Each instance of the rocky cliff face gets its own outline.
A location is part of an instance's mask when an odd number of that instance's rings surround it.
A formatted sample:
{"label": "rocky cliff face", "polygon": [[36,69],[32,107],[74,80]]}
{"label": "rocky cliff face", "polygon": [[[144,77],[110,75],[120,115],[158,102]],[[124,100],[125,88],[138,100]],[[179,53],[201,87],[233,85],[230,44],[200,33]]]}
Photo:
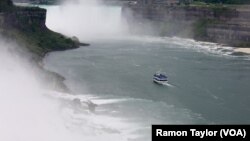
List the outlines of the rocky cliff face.
{"label": "rocky cliff face", "polygon": [[25,57],[30,60],[32,64],[36,66],[37,70],[41,76],[39,77],[42,81],[46,81],[48,89],[55,89],[61,91],[69,91],[63,82],[64,78],[57,74],[52,72],[47,71],[43,69],[42,60],[45,54],[51,51],[56,51],[77,48],[80,44],[75,36],[73,40],[58,33],[52,31],[47,28],[45,24],[46,18],[46,10],[36,7],[18,7],[14,6],[10,0],[0,0],[0,34],[1,38],[5,39],[8,41],[15,42],[21,47],[16,50]]}
{"label": "rocky cliff face", "polygon": [[123,7],[123,13],[128,20],[128,22],[133,24],[138,23],[150,23],[150,27],[160,35],[173,36],[179,36],[214,42],[232,45],[233,46],[250,46],[250,11],[248,11],[246,7],[245,10],[239,10],[243,8],[213,7],[184,6],[175,6],[153,5],[128,5]]}
{"label": "rocky cliff face", "polygon": [[11,0],[1,0],[0,3],[0,12],[3,12],[8,10],[12,8],[10,7],[13,7],[13,4]]}
{"label": "rocky cliff face", "polygon": [[237,9],[237,16],[232,17],[230,20],[226,20],[226,21],[214,24],[207,25],[206,30],[206,34],[208,38],[212,41],[222,43],[224,43],[235,46],[248,47],[250,47],[250,11],[242,11],[239,9]]}
{"label": "rocky cliff face", "polygon": [[27,3],[32,1],[30,0],[13,0],[13,2],[17,2],[20,3],[18,2],[23,3]]}
{"label": "rocky cliff face", "polygon": [[13,0],[13,2],[18,3],[28,3],[41,4],[53,4],[60,1],[61,0]]}
{"label": "rocky cliff face", "polygon": [[18,7],[20,8],[15,8],[16,10],[4,14],[5,20],[5,24],[7,29],[8,28],[12,27],[24,30],[29,30],[35,27],[40,27],[38,28],[44,29],[46,28],[45,24],[46,18],[46,11],[45,9],[37,8],[32,8]]}
{"label": "rocky cliff face", "polygon": [[36,7],[17,7],[12,5],[11,7],[4,11],[0,13],[0,34],[6,37],[9,37],[25,47],[34,54],[34,59],[39,60],[48,52],[53,51],[57,51],[76,48],[80,45],[77,41],[73,40],[58,33],[52,31],[47,28],[45,24],[46,20],[46,10]]}

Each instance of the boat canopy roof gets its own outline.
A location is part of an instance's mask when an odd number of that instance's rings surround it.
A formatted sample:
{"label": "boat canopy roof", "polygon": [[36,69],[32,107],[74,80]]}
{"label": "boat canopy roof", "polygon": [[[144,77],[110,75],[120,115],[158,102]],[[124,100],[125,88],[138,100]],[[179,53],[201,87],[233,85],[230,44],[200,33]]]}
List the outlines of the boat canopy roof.
{"label": "boat canopy roof", "polygon": [[167,76],[165,74],[161,73],[158,73],[154,74],[154,77],[163,78],[167,78]]}

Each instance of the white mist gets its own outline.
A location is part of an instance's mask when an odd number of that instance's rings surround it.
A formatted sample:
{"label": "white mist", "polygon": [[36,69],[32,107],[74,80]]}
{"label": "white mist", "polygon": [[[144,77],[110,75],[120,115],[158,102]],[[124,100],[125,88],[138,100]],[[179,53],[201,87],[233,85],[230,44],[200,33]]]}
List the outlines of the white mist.
{"label": "white mist", "polygon": [[[21,54],[15,50],[20,50],[21,47],[15,44],[7,43],[0,39],[0,140],[3,141],[84,141],[97,141],[101,140],[105,141],[116,140],[123,141],[128,139],[126,130],[132,129],[130,125],[122,121],[124,120],[102,115],[88,114],[79,112],[75,113],[76,109],[73,107],[69,106],[61,101],[61,97],[56,98],[52,96],[60,92],[55,92],[46,90],[39,77],[40,75],[35,65],[30,63],[26,57],[30,55],[26,53]],[[65,99],[67,102],[73,104],[70,99]],[[68,94],[62,94],[64,96],[71,96]],[[110,132],[110,130],[115,130],[116,132]],[[122,131],[124,132],[119,132],[116,130]]]}
{"label": "white mist", "polygon": [[46,25],[51,29],[58,32],[71,36],[77,36],[80,40],[85,41],[89,39],[100,39],[121,36],[126,34],[126,26],[122,20],[121,15],[121,7],[117,6],[107,6],[99,3],[94,0],[80,0],[76,2],[66,2],[59,6],[47,7],[47,18]]}
{"label": "white mist", "polygon": [[1,39],[0,44],[0,140],[3,141],[62,141],[77,140],[78,136],[69,131],[65,126],[58,109],[58,103],[54,100],[49,99],[44,96],[45,91],[37,76],[35,67],[30,64],[25,57],[21,57],[16,51],[19,48],[16,44],[4,43]]}

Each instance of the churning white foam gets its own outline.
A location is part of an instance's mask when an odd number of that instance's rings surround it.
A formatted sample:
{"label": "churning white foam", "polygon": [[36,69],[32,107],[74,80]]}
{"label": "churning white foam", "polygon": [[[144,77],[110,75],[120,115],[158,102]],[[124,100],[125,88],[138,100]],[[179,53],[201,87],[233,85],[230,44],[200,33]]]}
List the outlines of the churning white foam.
{"label": "churning white foam", "polygon": [[[156,44],[160,44],[165,47],[170,48],[184,48],[191,49],[195,51],[204,53],[209,54],[225,56],[232,56],[232,53],[234,53],[234,47],[225,46],[220,44],[208,42],[197,41],[193,39],[184,38],[174,37],[165,37],[147,36],[127,36],[123,38],[123,40],[140,41],[143,43]],[[120,40],[122,39],[117,39]],[[175,46],[170,46],[173,45]]]}

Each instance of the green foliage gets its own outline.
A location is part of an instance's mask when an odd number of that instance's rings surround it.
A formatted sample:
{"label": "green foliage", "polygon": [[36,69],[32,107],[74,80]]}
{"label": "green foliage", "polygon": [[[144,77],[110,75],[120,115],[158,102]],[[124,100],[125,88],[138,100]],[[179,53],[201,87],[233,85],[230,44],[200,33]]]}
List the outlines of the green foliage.
{"label": "green foliage", "polygon": [[0,12],[3,12],[11,10],[12,7],[13,9],[13,4],[11,0],[0,0]]}
{"label": "green foliage", "polygon": [[195,39],[199,39],[202,40],[207,39],[208,35],[207,37],[207,30],[208,26],[210,26],[216,24],[220,24],[221,22],[221,21],[213,19],[214,20],[208,19],[201,19],[197,21],[193,24],[193,29],[194,37]]}
{"label": "green foliage", "polygon": [[242,43],[234,44],[234,46],[238,47],[242,47],[245,48],[243,47],[248,48],[250,47],[250,42],[240,42]]}
{"label": "green foliage", "polygon": [[[44,30],[34,28],[33,31],[24,31],[22,32],[28,42],[30,42],[39,47],[37,51],[42,50],[38,53],[41,55],[45,55],[47,52],[54,51],[64,50],[77,47],[76,43],[69,38],[66,37],[58,33],[51,31],[47,29],[42,29]],[[37,52],[36,49],[35,52]]]}
{"label": "green foliage", "polygon": [[58,33],[51,31],[48,29],[40,29],[38,28],[34,30],[36,31],[26,31],[15,28],[11,28],[11,29],[1,31],[0,34],[12,39],[13,40],[15,40],[23,46],[27,47],[29,51],[30,51],[36,54],[41,57],[42,57],[47,53],[51,51],[59,51],[69,49],[77,48],[79,46],[74,41]]}
{"label": "green foliage", "polygon": [[[45,25],[45,13],[46,13],[45,9],[43,9],[36,7],[18,7],[12,6],[12,2],[9,0],[0,0],[0,7],[3,8],[8,8],[3,12],[6,12],[5,16],[8,17],[6,21],[1,25],[0,30],[0,34],[10,38],[17,41],[17,42],[22,44],[27,47],[30,51],[36,54],[41,57],[45,55],[47,53],[51,51],[57,51],[76,48],[78,47],[79,43],[58,33],[52,31],[48,29]],[[37,14],[37,15],[34,19],[34,15],[32,18],[32,14]],[[6,11],[10,9],[11,6],[11,11]]]}
{"label": "green foliage", "polygon": [[230,4],[250,4],[250,0],[193,0],[196,1],[208,3],[215,3]]}
{"label": "green foliage", "polygon": [[207,6],[207,3],[200,1],[195,1],[191,4],[193,5],[198,6]]}
{"label": "green foliage", "polygon": [[41,4],[50,5],[55,4],[61,1],[59,0],[29,0],[32,2],[30,3],[37,4]]}
{"label": "green foliage", "polygon": [[208,25],[211,25],[216,23],[216,21],[207,19],[201,19],[197,21],[196,21],[193,26],[194,28],[193,30],[194,34],[194,38],[198,39],[202,39],[207,37],[207,33],[206,28],[207,30]]}
{"label": "green foliage", "polygon": [[176,35],[177,31],[178,33],[180,28],[176,26],[176,23],[175,22],[171,22],[168,21],[164,22],[161,26],[161,30],[160,35],[163,36],[171,36]]}
{"label": "green foliage", "polygon": [[222,16],[226,17],[230,17],[233,11],[233,10],[227,7],[215,6],[216,7],[212,7],[213,13],[214,13],[214,17],[218,17]]}
{"label": "green foliage", "polygon": [[206,21],[208,20],[203,19],[198,21],[194,24],[194,37],[197,38],[202,38],[207,36],[206,30],[208,22]]}
{"label": "green foliage", "polygon": [[160,31],[159,35],[162,36],[172,36],[187,37],[191,37],[192,35],[192,25],[188,23],[180,21],[164,21],[166,22],[162,22],[159,26],[160,27]]}

